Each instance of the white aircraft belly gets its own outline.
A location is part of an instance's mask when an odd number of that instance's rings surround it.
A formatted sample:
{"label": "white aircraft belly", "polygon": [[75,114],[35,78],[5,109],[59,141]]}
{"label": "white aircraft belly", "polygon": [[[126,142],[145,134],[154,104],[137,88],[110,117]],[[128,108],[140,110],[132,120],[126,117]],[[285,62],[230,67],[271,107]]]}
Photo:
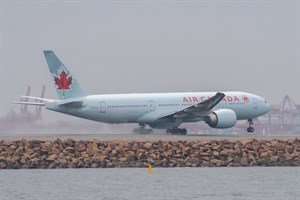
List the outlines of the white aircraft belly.
{"label": "white aircraft belly", "polygon": [[[154,122],[161,117],[169,113],[176,112],[197,103],[193,102],[183,102],[182,98],[185,96],[211,96],[215,93],[172,93],[170,94],[137,94],[115,95],[100,95],[88,96],[78,100],[84,101],[84,107],[80,108],[74,108],[62,107],[59,105],[54,104],[53,106],[46,105],[46,108],[71,115],[96,121],[108,123],[150,123]],[[258,109],[254,109],[252,103],[248,102],[245,104],[240,104],[232,102],[231,104],[225,102],[221,102],[213,109],[215,110],[224,108],[233,110],[237,115],[237,119],[246,119],[253,118],[257,116]],[[183,119],[186,120],[199,121],[201,118],[193,119]],[[144,105],[141,107],[134,107],[134,105]],[[175,106],[162,106],[165,104],[173,105]],[[153,108],[151,108],[150,102],[153,102]],[[232,95],[240,96],[237,92]]]}

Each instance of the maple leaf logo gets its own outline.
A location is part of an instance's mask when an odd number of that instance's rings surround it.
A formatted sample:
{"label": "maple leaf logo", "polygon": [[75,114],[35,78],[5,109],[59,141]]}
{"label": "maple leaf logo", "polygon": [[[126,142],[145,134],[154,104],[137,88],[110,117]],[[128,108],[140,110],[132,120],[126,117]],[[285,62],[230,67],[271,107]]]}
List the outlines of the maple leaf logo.
{"label": "maple leaf logo", "polygon": [[72,76],[70,76],[68,77],[65,71],[62,71],[59,76],[60,77],[57,77],[55,76],[54,80],[58,90],[69,90],[70,88],[71,83],[72,85]]}
{"label": "maple leaf logo", "polygon": [[249,97],[245,95],[242,96],[242,97],[244,101],[244,102],[248,102],[249,101]]}

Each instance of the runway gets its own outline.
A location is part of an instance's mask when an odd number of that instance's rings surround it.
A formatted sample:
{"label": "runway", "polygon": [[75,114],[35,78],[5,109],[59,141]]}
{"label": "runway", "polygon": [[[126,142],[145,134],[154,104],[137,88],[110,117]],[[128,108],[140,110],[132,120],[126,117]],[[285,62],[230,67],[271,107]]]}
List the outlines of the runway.
{"label": "runway", "polygon": [[209,134],[177,135],[155,134],[148,135],[128,134],[0,134],[0,140],[6,140],[13,141],[25,139],[28,140],[40,140],[44,141],[45,140],[52,141],[58,138],[61,140],[66,140],[70,138],[77,141],[81,140],[85,140],[114,141],[160,141],[158,140],[165,141],[177,141],[181,140],[186,141],[193,141],[200,140],[204,141],[217,140],[222,140],[227,139],[231,141],[243,140],[252,139],[254,138],[258,140],[270,140],[274,139],[285,140],[292,140],[296,138],[300,139],[300,134],[296,135],[239,135],[225,134],[227,135],[221,134]]}

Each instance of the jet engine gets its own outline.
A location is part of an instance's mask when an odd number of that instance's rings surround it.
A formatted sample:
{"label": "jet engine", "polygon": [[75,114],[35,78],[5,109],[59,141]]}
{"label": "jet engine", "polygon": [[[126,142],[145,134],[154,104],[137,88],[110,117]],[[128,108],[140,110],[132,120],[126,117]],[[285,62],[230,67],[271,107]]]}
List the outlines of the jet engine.
{"label": "jet engine", "polygon": [[213,111],[206,119],[205,121],[210,127],[215,128],[229,128],[233,127],[236,123],[237,118],[236,114],[233,110],[227,109],[221,109],[219,110]]}

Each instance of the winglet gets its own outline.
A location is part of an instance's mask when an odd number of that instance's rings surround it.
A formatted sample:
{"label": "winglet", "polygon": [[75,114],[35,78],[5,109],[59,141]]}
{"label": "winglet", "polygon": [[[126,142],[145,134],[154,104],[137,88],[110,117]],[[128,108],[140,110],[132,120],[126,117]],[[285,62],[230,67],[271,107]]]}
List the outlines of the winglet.
{"label": "winglet", "polygon": [[202,104],[208,103],[207,104],[207,108],[211,110],[212,109],[221,101],[222,101],[222,100],[225,96],[225,94],[220,92],[217,92],[217,94],[211,98],[201,103]]}

